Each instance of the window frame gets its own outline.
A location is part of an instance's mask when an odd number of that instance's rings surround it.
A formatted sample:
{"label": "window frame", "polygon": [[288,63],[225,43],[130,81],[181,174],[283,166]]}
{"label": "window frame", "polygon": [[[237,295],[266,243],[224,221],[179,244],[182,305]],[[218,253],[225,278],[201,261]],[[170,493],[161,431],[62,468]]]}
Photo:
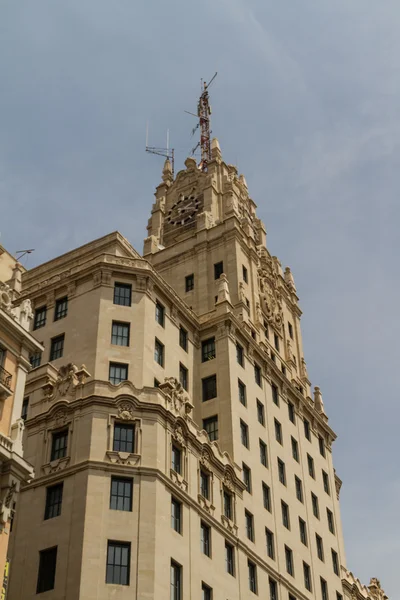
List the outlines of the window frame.
{"label": "window frame", "polygon": [[313,511],[313,515],[318,519],[320,519],[319,500],[317,496],[317,495],[312,492],[311,491],[312,507]]}
{"label": "window frame", "polygon": [[327,507],[327,519],[329,531],[334,535],[336,530],[335,531],[334,515],[332,511]]}
{"label": "window frame", "polygon": [[214,374],[209,376],[202,379],[202,402],[206,402],[213,399],[217,398],[218,393],[217,384],[217,376],[218,375]]}
{"label": "window frame", "polygon": [[[69,428],[64,428],[59,430],[52,432],[52,438],[50,458],[50,463],[56,460],[60,460],[68,456],[69,436]],[[57,441],[62,439],[65,441],[64,446],[56,448]]]}
{"label": "window frame", "polygon": [[182,502],[172,495],[171,496],[171,528],[176,532],[182,536],[182,506],[183,508]]}
{"label": "window frame", "polygon": [[45,511],[44,516],[44,520],[48,520],[54,518],[61,515],[62,507],[63,493],[64,481],[56,484],[46,487]]}
{"label": "window frame", "polygon": [[189,385],[189,371],[187,367],[180,362],[179,363],[179,381],[182,386],[184,390],[188,391]]}
{"label": "window frame", "polygon": [[185,277],[185,293],[188,293],[194,290],[194,273],[192,273],[186,276]]}
{"label": "window frame", "polygon": [[293,403],[289,401],[288,402],[288,413],[289,419],[294,425],[296,421],[295,416],[295,407]]}
{"label": "window frame", "polygon": [[176,473],[179,475],[183,475],[183,454],[182,449],[178,444],[174,443],[172,443],[171,452],[171,469]]}
{"label": "window frame", "polygon": [[261,425],[265,427],[265,405],[258,399],[256,399],[257,407],[257,417],[258,421]]}
{"label": "window frame", "polygon": [[291,436],[292,456],[295,461],[299,463],[300,463],[299,448],[298,441],[292,436]]}
{"label": "window frame", "polygon": [[291,530],[290,521],[290,516],[289,505],[281,499],[281,504],[282,522],[283,526],[290,531]]}
{"label": "window frame", "polygon": [[255,541],[254,515],[251,512],[246,509],[245,510],[245,526],[247,539],[248,539],[254,543]]}
{"label": "window frame", "polygon": [[211,532],[211,526],[204,521],[202,519],[200,522],[200,534],[201,550],[204,555],[211,558],[212,547]]}
{"label": "window frame", "polygon": [[215,336],[211,337],[201,341],[201,359],[202,363],[208,362],[216,358],[216,351]]}
{"label": "window frame", "polygon": [[340,576],[340,572],[339,559],[338,553],[332,548],[331,549],[332,563],[333,571],[335,575]]}
{"label": "window frame", "polygon": [[220,262],[214,263],[214,280],[218,280],[224,272],[223,261],[218,261]]}
{"label": "window frame", "polygon": [[308,539],[307,524],[305,520],[300,517],[299,518],[299,528],[300,540],[301,542],[304,546],[308,547]]}
{"label": "window frame", "polygon": [[265,527],[265,531],[266,547],[268,557],[272,559],[273,560],[275,560],[275,544],[274,533],[267,527]]}
{"label": "window frame", "polygon": [[[56,545],[39,551],[39,559],[36,590],[36,594],[46,592],[54,589],[57,567],[57,562],[58,546]],[[48,574],[43,572],[50,565],[52,568],[52,573]],[[48,560],[47,565],[44,561]],[[50,561],[48,557],[51,557]]]}
{"label": "window frame", "polygon": [[301,479],[296,475],[295,476],[295,481],[296,497],[301,503],[305,503],[304,502],[303,483]]}
{"label": "window frame", "polygon": [[254,375],[256,384],[261,388],[263,387],[262,384],[262,368],[256,362],[254,365]]}
{"label": "window frame", "polygon": [[54,321],[58,321],[66,317],[68,313],[68,296],[62,296],[64,297],[58,299],[55,301],[54,316]]}
{"label": "window frame", "polygon": [[[131,542],[112,540],[108,540],[107,543],[106,570],[106,584],[130,586],[130,574],[131,552]],[[127,550],[127,555],[126,566],[121,562],[118,565],[115,561],[115,550],[120,550],[121,557],[119,561],[123,560],[122,554],[122,550]],[[111,548],[113,548],[114,554],[113,563],[109,562]],[[109,579],[109,570],[110,566],[113,570],[113,574],[111,578],[112,580]],[[119,569],[119,575],[117,579],[114,570],[117,566]],[[126,579],[122,574],[121,568],[126,568]]]}
{"label": "window frame", "polygon": [[238,377],[238,391],[239,401],[243,406],[247,407],[247,393],[246,386]]}
{"label": "window frame", "polygon": [[240,428],[241,442],[244,447],[248,449],[249,449],[249,429],[247,424],[241,419],[240,420]]}
{"label": "window frame", "polygon": [[47,307],[48,306],[44,305],[35,309],[33,329],[34,331],[43,327],[46,325],[47,317]]}
{"label": "window frame", "polygon": [[307,458],[308,472],[310,476],[314,479],[315,479],[315,466],[313,457],[309,454],[307,452]]}
{"label": "window frame", "polygon": [[226,572],[232,576],[235,577],[235,553],[234,546],[231,544],[226,540],[225,541],[225,558]]}
{"label": "window frame", "polygon": [[[50,341],[50,345],[49,362],[51,362],[63,357],[64,348],[65,340],[65,333],[52,337]],[[56,348],[57,344],[61,345]]]}
{"label": "window frame", "polygon": [[165,328],[165,307],[157,298],[155,305],[155,320],[161,327]]}
{"label": "window frame", "polygon": [[263,481],[262,484],[263,503],[263,507],[269,512],[272,513],[271,489],[270,486]]}
{"label": "window frame", "polygon": [[[214,415],[212,416],[204,419],[203,418],[202,427],[207,433],[210,440],[210,442],[219,440],[218,439],[219,430],[218,425],[218,415]],[[213,431],[210,427],[209,431],[206,426],[215,424],[216,422],[216,427]]]}
{"label": "window frame", "polygon": [[199,479],[199,485],[200,493],[205,499],[210,500],[211,498],[211,476],[209,472],[204,469],[200,468]]}
{"label": "window frame", "polygon": [[271,383],[272,400],[276,406],[279,406],[279,390],[277,385],[273,383]]}
{"label": "window frame", "polygon": [[318,436],[319,444],[319,449],[321,456],[326,457],[325,442],[324,437],[320,435]]}
{"label": "window frame", "polygon": [[154,349],[154,361],[162,368],[164,368],[165,360],[165,345],[157,338],[155,338]]}
{"label": "window frame", "polygon": [[278,471],[278,476],[280,483],[281,483],[285,486],[287,486],[286,471],[285,462],[279,457],[277,457]]}
{"label": "window frame", "polygon": [[[132,302],[132,285],[120,282],[114,282],[113,304],[120,306],[131,306]],[[122,294],[117,294],[117,290],[122,290],[122,289],[130,291],[128,295]],[[116,299],[123,299],[123,302],[116,302]],[[126,298],[128,299],[128,302],[125,302]]]}
{"label": "window frame", "polygon": [[294,571],[294,566],[293,553],[292,549],[286,545],[284,546],[285,552],[285,557],[286,569],[287,573],[293,577],[295,576]]}
{"label": "window frame", "polygon": [[311,572],[310,565],[308,565],[304,560],[303,562],[303,567],[304,583],[305,587],[308,591],[312,592]]}
{"label": "window frame", "polygon": [[248,283],[248,272],[247,268],[243,265],[242,266],[242,278],[245,283]]}
{"label": "window frame", "polygon": [[[135,426],[131,424],[118,421],[114,421],[113,431],[112,448],[112,452],[127,452],[131,454],[135,453]],[[129,439],[129,433],[131,433],[132,440]],[[124,434],[121,440],[121,433],[124,432]],[[116,436],[117,431],[120,435]]]}
{"label": "window frame", "polygon": [[170,567],[170,596],[171,600],[182,600],[182,565],[181,565],[171,558]]}
{"label": "window frame", "polygon": [[244,349],[237,341],[236,344],[236,360],[239,365],[243,368],[244,368]]}
{"label": "window frame", "polygon": [[[116,321],[112,320],[111,340],[111,344],[114,345],[124,347],[130,347],[130,323],[126,322]],[[114,327],[117,331],[114,331]],[[122,342],[126,341],[126,343]]]}
{"label": "window frame", "polygon": [[316,536],[316,540],[317,556],[322,562],[325,562],[324,555],[323,540],[321,536],[317,533],[314,535]]}
{"label": "window frame", "polygon": [[249,590],[255,594],[258,595],[257,570],[256,564],[249,559],[248,560],[248,572]]}
{"label": "window frame", "polygon": [[243,479],[243,483],[244,483],[246,487],[246,491],[250,494],[252,493],[252,485],[251,468],[243,462],[242,463]]}
{"label": "window frame", "polygon": [[322,469],[322,475],[324,491],[330,496],[331,494],[330,489],[329,476],[327,472]]}
{"label": "window frame", "polygon": [[23,399],[23,401],[21,409],[21,418],[25,421],[27,420],[28,416],[29,400],[29,396],[25,396]]}
{"label": "window frame", "polygon": [[267,468],[268,468],[268,452],[267,445],[260,437],[259,439],[260,457],[260,461],[263,466]]}
{"label": "window frame", "polygon": [[311,426],[309,421],[305,418],[303,420],[304,432],[305,438],[309,441],[311,441]]}
{"label": "window frame", "polygon": [[[113,385],[118,385],[128,380],[128,377],[129,367],[128,363],[121,363],[110,361],[109,364],[109,382]],[[126,377],[125,379],[121,378],[117,378],[115,374],[112,377],[111,373],[112,369],[114,369],[114,373],[117,369],[121,372],[121,371],[125,371],[126,373]],[[118,379],[119,380],[116,384],[115,381]]]}
{"label": "window frame", "polygon": [[275,418],[274,417],[274,422],[275,438],[278,443],[282,446],[283,446],[283,441],[282,426],[280,422]]}
{"label": "window frame", "polygon": [[[110,496],[109,509],[118,511],[127,512],[132,512],[133,502],[133,478],[117,476],[118,475],[112,475],[110,479]],[[113,484],[117,484],[117,494],[113,493]],[[120,489],[118,484],[123,484],[123,494],[119,494]],[[119,508],[118,505],[121,498],[122,500],[123,508]],[[130,493],[125,494],[127,485]],[[125,507],[127,501],[128,508]],[[115,503],[115,506],[112,504]]]}
{"label": "window frame", "polygon": [[188,331],[181,326],[183,325],[180,325],[179,330],[179,344],[182,349],[186,352],[188,352]]}

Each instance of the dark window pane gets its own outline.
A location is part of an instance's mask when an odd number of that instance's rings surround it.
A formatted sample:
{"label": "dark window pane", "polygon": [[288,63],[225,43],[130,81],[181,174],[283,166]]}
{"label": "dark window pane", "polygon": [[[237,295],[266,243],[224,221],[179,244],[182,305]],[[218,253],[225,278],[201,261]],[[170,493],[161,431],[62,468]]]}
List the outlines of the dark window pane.
{"label": "dark window pane", "polygon": [[160,341],[156,339],[155,342],[154,358],[156,362],[157,363],[161,366],[163,367],[164,365],[164,346]]}
{"label": "dark window pane", "polygon": [[214,416],[203,420],[203,428],[207,433],[210,439],[210,441],[213,441],[218,440],[218,416]]}
{"label": "dark window pane", "polygon": [[252,541],[254,541],[254,519],[253,515],[246,510],[245,511],[246,532],[248,538]]}
{"label": "dark window pane", "polygon": [[215,358],[216,357],[215,338],[213,337],[206,340],[202,341],[202,362],[206,362]]}
{"label": "dark window pane", "polygon": [[256,364],[254,367],[255,380],[258,386],[262,387],[262,377],[261,368]]}
{"label": "dark window pane", "polygon": [[55,360],[62,357],[63,356],[64,340],[64,334],[61,335],[51,339],[50,357],[50,361]]}
{"label": "dark window pane", "polygon": [[57,300],[55,306],[54,320],[56,321],[61,319],[67,316],[68,308],[68,300],[67,296]]}
{"label": "dark window pane", "polygon": [[248,560],[248,567],[249,583],[249,587],[250,591],[256,594],[257,592],[257,582],[256,565]]}
{"label": "dark window pane", "polygon": [[272,512],[271,505],[271,494],[270,487],[266,484],[263,481],[262,485],[263,495],[263,502],[264,508],[270,512]]}
{"label": "dark window pane", "polygon": [[307,536],[307,530],[305,521],[299,517],[299,523],[300,539],[302,543],[306,546],[308,545]]}
{"label": "dark window pane", "polygon": [[209,556],[211,555],[211,531],[210,527],[203,522],[201,522],[201,526],[200,530],[201,536],[201,550],[204,555]]}
{"label": "dark window pane", "polygon": [[265,443],[261,440],[259,440],[260,454],[260,461],[263,466],[268,467],[268,462],[267,447]]}
{"label": "dark window pane", "polygon": [[233,506],[232,494],[224,489],[223,495],[224,513],[225,517],[231,520],[233,519],[233,513],[232,504]]}
{"label": "dark window pane", "polygon": [[225,552],[226,570],[230,575],[234,576],[235,572],[234,557],[234,548],[227,542],[225,542]]}
{"label": "dark window pane", "polygon": [[268,556],[272,559],[275,559],[274,538],[274,533],[267,528],[265,529],[266,539],[266,544],[267,552]]}
{"label": "dark window pane", "polygon": [[132,511],[132,499],[133,483],[132,479],[123,478],[117,477],[112,477],[111,480],[110,505],[110,509],[117,510],[128,511]]}
{"label": "dark window pane", "polygon": [[214,264],[214,278],[215,280],[220,278],[220,277],[223,272],[223,263],[221,260],[221,262]]}
{"label": "dark window pane", "polygon": [[176,473],[181,474],[182,468],[182,453],[181,449],[174,445],[172,447],[172,468]]}
{"label": "dark window pane", "polygon": [[63,492],[63,483],[48,487],[46,493],[45,520],[59,516],[61,513],[62,500]]}
{"label": "dark window pane", "polygon": [[174,498],[171,498],[171,526],[176,532],[181,533],[182,529],[182,505],[179,501]]}
{"label": "dark window pane", "polygon": [[106,573],[106,583],[122,585],[129,585],[130,575],[130,555],[131,545],[130,543],[109,541],[108,545]]}
{"label": "dark window pane", "polygon": [[39,552],[39,565],[37,586],[36,593],[45,592],[54,589],[57,557],[57,546]]}
{"label": "dark window pane", "polygon": [[249,467],[243,463],[242,462],[243,476],[243,481],[246,487],[246,489],[250,494],[251,492],[251,471]]}
{"label": "dark window pane", "polygon": [[275,436],[277,441],[282,445],[283,445],[282,433],[282,429],[281,424],[277,419],[274,419],[275,431]]}
{"label": "dark window pane", "polygon": [[279,395],[277,386],[273,384],[271,384],[272,393],[272,397],[273,401],[276,405],[279,405]]}
{"label": "dark window pane", "polygon": [[171,559],[171,566],[170,585],[171,591],[170,596],[170,600],[182,600],[182,567],[173,561]]}
{"label": "dark window pane", "polygon": [[111,343],[115,345],[125,346],[129,346],[130,340],[130,324],[114,321],[112,323],[112,330]]}
{"label": "dark window pane", "polygon": [[200,490],[201,494],[204,498],[209,499],[210,497],[210,475],[204,471],[200,471]]}
{"label": "dark window pane", "polygon": [[289,418],[292,423],[295,423],[295,410],[294,405],[290,402],[288,402],[288,410]]}
{"label": "dark window pane", "polygon": [[258,400],[257,401],[257,414],[258,420],[260,424],[265,425],[265,408],[263,404]]}
{"label": "dark window pane", "polygon": [[238,390],[239,400],[245,407],[247,402],[246,397],[246,387],[239,379],[238,381]]}
{"label": "dark window pane", "polygon": [[64,430],[53,434],[52,438],[51,461],[59,459],[65,457],[67,454],[68,430]]}
{"label": "dark window pane", "polygon": [[179,334],[179,343],[182,348],[186,351],[188,350],[188,332],[182,327],[180,327]]}
{"label": "dark window pane", "polygon": [[241,440],[242,443],[247,449],[249,445],[248,428],[247,424],[240,420],[240,424]]}
{"label": "dark window pane", "polygon": [[27,419],[29,402],[29,397],[27,397],[23,399],[23,401],[21,413],[21,417],[24,421]]}
{"label": "dark window pane", "polygon": [[124,381],[128,380],[128,365],[119,363],[110,363],[109,368],[109,380],[113,385],[117,385]]}
{"label": "dark window pane", "polygon": [[216,375],[212,375],[212,376],[202,379],[202,398],[203,402],[215,398],[217,395],[217,382]]}
{"label": "dark window pane", "polygon": [[134,427],[135,426],[121,423],[115,423],[114,427],[113,450],[119,452],[125,452],[134,453]]}
{"label": "dark window pane", "polygon": [[185,291],[188,292],[193,290],[194,288],[194,274],[191,274],[185,277]]}
{"label": "dark window pane", "polygon": [[165,309],[157,300],[155,310],[155,314],[156,322],[162,326],[163,327],[164,327],[165,317]]}
{"label": "dark window pane", "polygon": [[237,361],[243,368],[244,364],[244,352],[243,347],[238,344],[236,344],[236,351]]}
{"label": "dark window pane", "polygon": [[114,290],[114,304],[126,306],[131,306],[131,295],[132,289],[130,284],[115,283]]}
{"label": "dark window pane", "polygon": [[44,306],[35,310],[34,323],[34,330],[38,329],[44,326],[45,326],[46,322],[47,314],[47,308],[48,307]]}
{"label": "dark window pane", "polygon": [[185,390],[188,390],[188,370],[185,366],[180,363],[179,366],[179,379],[180,383]]}

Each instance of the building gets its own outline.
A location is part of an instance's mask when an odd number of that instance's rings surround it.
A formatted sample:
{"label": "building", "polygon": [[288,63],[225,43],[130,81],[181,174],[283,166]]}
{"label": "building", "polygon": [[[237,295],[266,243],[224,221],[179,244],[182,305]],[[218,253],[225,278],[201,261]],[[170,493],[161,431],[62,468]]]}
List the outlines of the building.
{"label": "building", "polygon": [[336,436],[330,427],[319,387],[312,391],[303,353],[298,298],[292,273],[267,251],[265,225],[258,219],[244,177],[222,159],[219,143],[214,139],[206,173],[190,157],[174,179],[168,159],[155,195],[142,258],[117,231],[23,273],[23,299],[30,297],[34,305],[34,329],[46,348],[28,378],[26,391],[29,401],[24,443],[26,458],[34,465],[36,477],[22,489],[13,532],[9,600],[26,600],[43,596],[52,600],[104,600],[109,598],[151,600],[249,600],[258,596],[272,600],[342,600],[358,593],[362,599],[385,600],[374,583],[366,589],[347,572],[339,505],[340,481],[333,468],[332,445]]}
{"label": "building", "polygon": [[23,457],[22,438],[26,413],[26,403],[24,399],[25,377],[30,369],[29,356],[36,352],[40,352],[44,349],[29,332],[30,322],[33,315],[29,299],[25,299],[16,309],[12,304],[18,300],[21,287],[21,276],[24,268],[0,245],[0,412],[0,566],[1,580],[3,584],[3,573],[7,573],[8,542],[14,509],[21,483],[31,480],[33,476],[33,468]]}

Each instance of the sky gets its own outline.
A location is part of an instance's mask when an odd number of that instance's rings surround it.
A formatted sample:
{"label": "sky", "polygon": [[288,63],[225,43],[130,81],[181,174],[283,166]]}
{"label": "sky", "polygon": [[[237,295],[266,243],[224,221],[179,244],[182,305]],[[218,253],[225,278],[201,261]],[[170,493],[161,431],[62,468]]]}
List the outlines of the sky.
{"label": "sky", "polygon": [[163,159],[145,153],[146,122],[151,145],[164,146],[168,128],[178,171],[195,144],[190,133],[196,121],[183,111],[196,111],[201,78],[208,80],[218,71],[211,93],[213,135],[218,137],[225,161],[236,164],[245,176],[260,217],[266,225],[268,250],[292,269],[300,299],[305,355],[312,384],[320,386],[330,424],[339,436],[334,445],[334,464],[342,480],[341,505],[348,568],[367,584],[372,576],[378,577],[391,600],[398,598],[398,567],[400,559],[400,479],[398,433],[400,413],[398,380],[400,324],[399,232],[400,150],[400,2],[396,0],[193,0],[117,0],[1,0],[0,9],[0,243],[11,252],[31,248],[36,250],[23,261],[28,268],[118,228],[141,253],[156,184],[160,182]]}

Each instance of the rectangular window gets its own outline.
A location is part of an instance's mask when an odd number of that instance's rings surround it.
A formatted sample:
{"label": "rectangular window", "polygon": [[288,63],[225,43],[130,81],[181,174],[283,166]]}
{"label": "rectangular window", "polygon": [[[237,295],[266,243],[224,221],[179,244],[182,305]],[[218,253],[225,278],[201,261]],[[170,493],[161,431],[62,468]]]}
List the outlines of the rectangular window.
{"label": "rectangular window", "polygon": [[263,321],[263,323],[265,336],[268,340],[269,336],[269,329],[268,324],[266,320]]}
{"label": "rectangular window", "polygon": [[337,552],[332,549],[331,548],[332,560],[333,570],[336,575],[339,576],[339,565],[338,556]]}
{"label": "rectangular window", "polygon": [[321,590],[321,599],[324,600],[328,600],[328,586],[326,580],[325,580],[321,577],[320,576]]}
{"label": "rectangular window", "polygon": [[248,283],[248,273],[247,269],[243,264],[242,266],[242,271],[243,281],[246,283]]}
{"label": "rectangular window", "polygon": [[259,365],[255,364],[254,367],[255,380],[258,386],[262,387],[262,375],[261,368]]}
{"label": "rectangular window", "polygon": [[252,514],[246,510],[245,509],[245,514],[246,532],[248,539],[249,539],[254,542],[254,518]]}
{"label": "rectangular window", "polygon": [[217,380],[216,375],[212,375],[212,376],[202,379],[202,401],[204,402],[214,398],[217,396]]}
{"label": "rectangular window", "polygon": [[212,588],[211,588],[203,582],[202,585],[202,600],[212,600]]}
{"label": "rectangular window", "polygon": [[180,363],[179,364],[179,381],[182,386],[185,390],[188,390],[188,370],[185,366]]}
{"label": "rectangular window", "polygon": [[303,562],[304,583],[306,589],[309,591],[313,590],[312,589],[311,584],[311,574],[310,567],[307,563]]}
{"label": "rectangular window", "polygon": [[160,382],[155,378],[154,379],[154,387],[157,388],[160,386]]}
{"label": "rectangular window", "polygon": [[249,588],[252,593],[257,594],[257,580],[256,565],[249,560],[248,561],[248,568],[249,584]]}
{"label": "rectangular window", "polygon": [[234,519],[233,518],[233,501],[232,494],[226,490],[224,490],[223,495],[223,504],[224,516],[230,520]]}
{"label": "rectangular window", "polygon": [[156,337],[155,342],[154,359],[156,363],[160,365],[162,368],[164,365],[164,346]]}
{"label": "rectangular window", "polygon": [[246,397],[246,388],[245,384],[242,381],[238,380],[238,390],[239,400],[245,407],[247,402]]}
{"label": "rectangular window", "polygon": [[52,440],[51,456],[50,460],[52,461],[63,458],[67,456],[68,434],[68,430],[66,429],[52,434]]}
{"label": "rectangular window", "polygon": [[114,541],[108,541],[106,577],[106,583],[122,585],[129,585],[130,579],[130,557],[131,545],[130,543]]}
{"label": "rectangular window", "polygon": [[319,439],[319,449],[320,453],[324,458],[325,456],[325,446],[324,439],[320,434]]}
{"label": "rectangular window", "polygon": [[116,363],[110,362],[109,369],[109,380],[113,385],[117,385],[127,380],[128,378],[128,364]]}
{"label": "rectangular window", "polygon": [[130,324],[114,321],[112,323],[112,329],[111,344],[115,345],[124,346],[129,346],[130,338]]}
{"label": "rectangular window", "polygon": [[299,517],[299,525],[300,539],[302,543],[306,546],[308,546],[307,534],[307,530],[306,523],[303,519]]}
{"label": "rectangular window", "polygon": [[249,447],[249,443],[248,428],[247,424],[240,420],[240,421],[241,443],[247,448]]}
{"label": "rectangular window", "polygon": [[39,564],[37,585],[36,592],[37,594],[54,589],[55,584],[55,580],[57,556],[57,546],[46,549],[39,552]]}
{"label": "rectangular window", "polygon": [[181,534],[182,530],[182,503],[175,498],[171,497],[171,526],[173,530],[180,534]]}
{"label": "rectangular window", "polygon": [[220,277],[223,273],[223,263],[222,261],[215,264],[214,265],[214,279],[216,280],[220,278]]}
{"label": "rectangular window", "polygon": [[235,576],[235,565],[234,552],[234,548],[232,545],[227,542],[225,542],[225,556],[226,570],[230,575]]}
{"label": "rectangular window", "polygon": [[274,334],[274,345],[276,350],[278,351],[280,350],[279,337],[277,334]]}
{"label": "rectangular window", "polygon": [[324,471],[322,471],[323,482],[324,490],[329,496],[330,494],[329,477],[327,473]]}
{"label": "rectangular window", "polygon": [[210,441],[214,441],[218,440],[218,416],[213,416],[203,420],[203,428],[207,433],[209,437]]}
{"label": "rectangular window", "polygon": [[36,368],[36,367],[40,366],[41,362],[41,351],[40,353],[39,351],[34,353],[29,356],[29,361],[31,365],[32,368]]}
{"label": "rectangular window", "polygon": [[47,314],[47,309],[46,305],[36,309],[35,312],[34,321],[34,325],[33,329],[35,330],[45,326],[46,322]]}
{"label": "rectangular window", "polygon": [[171,590],[170,596],[170,600],[182,600],[182,567],[175,562],[176,561],[171,560],[170,586]]}
{"label": "rectangular window", "polygon": [[213,337],[202,341],[202,362],[206,362],[215,358],[216,356],[215,338]]}
{"label": "rectangular window", "polygon": [[265,426],[265,409],[264,404],[257,400],[257,414],[258,422],[264,426]]}
{"label": "rectangular window", "polygon": [[313,493],[311,493],[312,503],[313,513],[315,517],[319,519],[319,504],[317,496]]}
{"label": "rectangular window", "polygon": [[207,499],[210,499],[210,474],[202,470],[200,472],[200,492],[203,497]]}
{"label": "rectangular window", "polygon": [[114,423],[113,451],[119,452],[123,452],[134,453],[134,426],[122,423]]}
{"label": "rectangular window", "polygon": [[308,454],[307,455],[307,459],[309,475],[313,478],[315,479],[315,475],[314,462],[313,458]]}
{"label": "rectangular window", "polygon": [[188,349],[188,332],[181,326],[180,325],[179,334],[179,343],[180,347],[184,349],[187,353]]}
{"label": "rectangular window", "polygon": [[157,301],[155,307],[155,321],[163,327],[165,326],[165,308],[161,303]]}
{"label": "rectangular window", "polygon": [[288,574],[292,576],[294,576],[294,568],[293,557],[293,553],[291,549],[285,545],[285,555],[286,569]]}
{"label": "rectangular window", "polygon": [[273,401],[278,407],[279,405],[279,395],[278,388],[275,384],[271,384],[272,396]]}
{"label": "rectangular window", "polygon": [[181,474],[182,470],[182,452],[180,448],[175,445],[172,445],[172,465],[171,463],[172,468],[176,473]]}
{"label": "rectangular window", "polygon": [[21,413],[21,417],[24,421],[27,419],[28,413],[29,401],[29,397],[25,397],[23,400],[22,408]]}
{"label": "rectangular window", "polygon": [[288,324],[288,330],[290,338],[293,339],[293,327],[291,323],[289,321]]}
{"label": "rectangular window", "polygon": [[50,357],[50,361],[52,361],[62,357],[63,356],[64,342],[65,335],[63,334],[58,336],[51,339]]}
{"label": "rectangular window", "polygon": [[238,364],[243,367],[244,365],[244,352],[243,347],[239,344],[237,342],[236,347],[236,355]]}
{"label": "rectangular window", "polygon": [[282,515],[282,522],[285,528],[286,528],[290,530],[290,526],[289,509],[288,505],[283,501],[281,501]]}
{"label": "rectangular window", "polygon": [[263,466],[268,467],[268,461],[267,446],[260,438],[259,442],[260,452],[260,461]]}
{"label": "rectangular window", "polygon": [[267,528],[265,528],[266,541],[266,545],[267,553],[270,558],[274,560],[275,558],[274,537],[274,535],[272,531]]}
{"label": "rectangular window", "polygon": [[335,533],[333,513],[327,508],[327,518],[329,530],[333,535]]}
{"label": "rectangular window", "polygon": [[271,503],[271,493],[270,488],[267,484],[263,482],[262,484],[263,502],[264,508],[270,512],[272,512]]}
{"label": "rectangular window", "polygon": [[133,480],[129,478],[115,477],[111,477],[110,502],[110,509],[115,510],[128,511],[128,512],[132,511],[133,482]]}
{"label": "rectangular window", "polygon": [[296,496],[299,501],[303,503],[303,494],[302,481],[296,476],[295,475],[295,480]]}
{"label": "rectangular window", "polygon": [[304,419],[304,433],[307,440],[311,441],[310,426],[310,424],[308,420]]}
{"label": "rectangular window", "polygon": [[317,533],[316,535],[316,540],[317,554],[318,558],[322,561],[324,561],[323,541],[321,535],[320,537]]}
{"label": "rectangular window", "polygon": [[292,437],[291,436],[292,454],[293,458],[298,462],[299,462],[299,454],[298,443],[296,439]]}
{"label": "rectangular window", "polygon": [[295,410],[294,405],[290,402],[288,402],[288,410],[289,420],[293,423],[295,423]]}
{"label": "rectangular window", "polygon": [[63,482],[55,485],[48,487],[46,491],[46,497],[45,514],[44,519],[47,520],[59,516],[61,513],[62,500],[63,492]]}
{"label": "rectangular window", "polygon": [[276,357],[275,353],[271,351],[271,359],[275,364],[276,362]]}
{"label": "rectangular window", "polygon": [[285,364],[284,366],[282,362],[281,364],[281,370],[284,376],[286,377],[286,369]]}
{"label": "rectangular window", "polygon": [[242,462],[243,476],[243,481],[246,487],[246,489],[250,494],[252,489],[251,482],[251,471],[249,467],[243,463]]}
{"label": "rectangular window", "polygon": [[276,419],[274,419],[275,433],[276,440],[282,445],[283,445],[282,434],[282,430],[281,423]]}
{"label": "rectangular window", "polygon": [[286,486],[286,476],[285,463],[279,458],[277,459],[278,467],[278,472],[279,480],[282,484]]}
{"label": "rectangular window", "polygon": [[270,600],[278,600],[277,584],[276,581],[269,577],[269,586]]}
{"label": "rectangular window", "polygon": [[114,288],[114,298],[113,302],[117,305],[127,306],[131,306],[131,302],[132,286],[129,284],[115,283]]}
{"label": "rectangular window", "polygon": [[191,274],[185,277],[185,292],[189,292],[193,290],[194,288],[194,274]]}
{"label": "rectangular window", "polygon": [[68,297],[63,297],[63,298],[56,300],[55,306],[54,321],[60,320],[61,319],[67,316],[68,308]]}
{"label": "rectangular window", "polygon": [[338,592],[336,592],[336,600],[343,600],[343,596]]}
{"label": "rectangular window", "polygon": [[201,524],[200,528],[201,540],[201,549],[202,553],[209,557],[211,556],[211,530],[210,526],[209,526],[202,521]]}

